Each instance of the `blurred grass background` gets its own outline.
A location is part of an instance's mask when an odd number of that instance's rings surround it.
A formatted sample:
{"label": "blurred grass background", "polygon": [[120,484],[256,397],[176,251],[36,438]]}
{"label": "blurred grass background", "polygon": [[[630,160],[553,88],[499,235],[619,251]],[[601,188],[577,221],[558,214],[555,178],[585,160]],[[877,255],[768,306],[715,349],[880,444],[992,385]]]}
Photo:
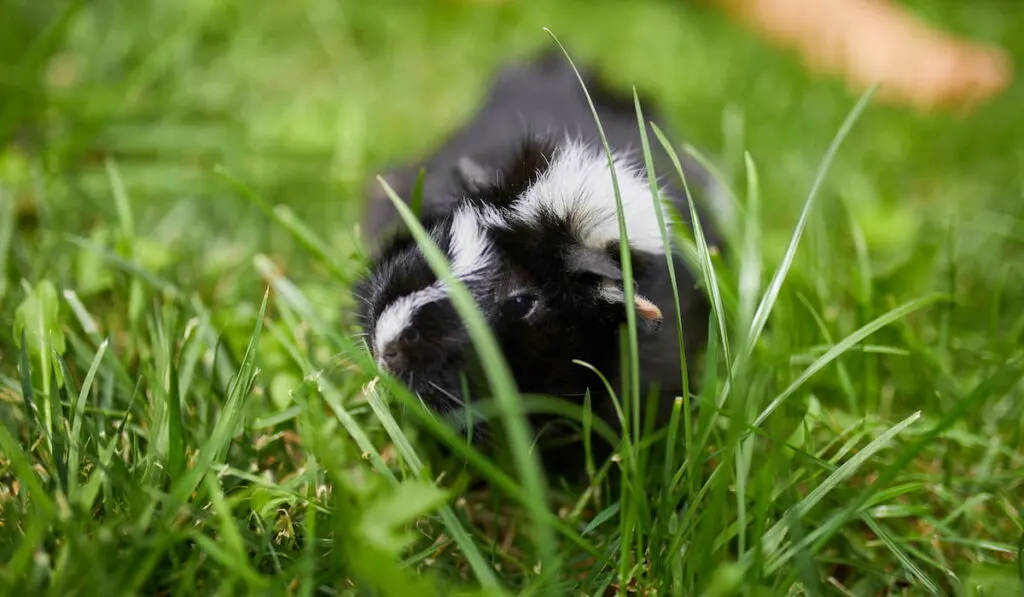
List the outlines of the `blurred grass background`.
{"label": "blurred grass background", "polygon": [[[672,1],[373,2],[306,0],[291,3],[194,0],[167,2],[1,0],[0,28],[0,371],[3,375],[3,420],[27,439],[15,314],[43,279],[77,294],[127,374],[110,374],[108,411],[122,412],[139,390],[148,396],[160,374],[161,294],[137,280],[155,276],[203,306],[211,330],[221,334],[240,372],[267,279],[286,274],[309,299],[328,324],[337,325],[350,304],[346,284],[359,273],[357,225],[365,182],[388,164],[424,154],[472,113],[499,63],[550,44],[548,26],[580,61],[593,65],[626,89],[633,84],[663,105],[683,137],[716,160],[738,189],[744,189],[743,152],[750,151],[760,170],[766,259],[772,264],[781,256],[822,155],[855,99],[839,82],[810,76],[794,61],[702,5]],[[841,335],[864,323],[869,314],[934,290],[955,289],[957,308],[921,322],[913,351],[934,347],[940,356],[914,369],[884,368],[864,384],[865,411],[885,417],[948,404],[927,391],[948,383],[969,387],[1016,348],[1021,329],[1024,174],[1024,80],[1018,79],[1009,90],[971,116],[918,116],[899,108],[872,105],[856,125],[833,163],[793,274]],[[293,472],[299,465],[279,427],[269,439],[250,426],[284,412],[297,417],[290,394],[307,372],[291,362],[288,341],[264,335],[259,355],[260,379],[247,416],[247,434],[273,445],[273,466]],[[917,1],[907,3],[952,31],[1004,45],[1024,64],[1024,3]],[[1021,526],[1019,460],[1008,456],[997,476],[1001,508],[962,536],[999,545],[996,558],[974,543],[961,555],[968,562],[1000,561],[999,579],[1015,576],[1004,548],[1016,544]],[[1020,453],[1021,411],[994,395],[990,405],[966,419],[960,431],[999,442],[933,454],[969,466],[986,454]],[[227,172],[269,205],[284,205],[317,234],[342,266],[334,277],[224,176]],[[81,341],[71,345],[73,374],[79,385],[99,346],[69,302],[61,306],[57,326]],[[47,566],[19,561],[20,525],[8,522],[2,561],[17,562],[7,580],[24,583]],[[956,507],[967,488],[999,493],[977,479],[941,489],[945,506]],[[861,279],[852,229],[862,232],[874,278]],[[266,457],[266,445],[224,457],[241,470],[250,459]],[[143,576],[136,586],[165,587],[184,580]],[[358,393],[359,379],[342,378],[339,392],[346,400]],[[80,558],[82,553],[55,538],[49,548]],[[213,403],[229,394],[210,372]],[[151,553],[138,545],[121,563],[142,561]],[[255,255],[266,255],[279,271],[269,276]],[[30,450],[40,469],[53,464]],[[801,339],[821,343],[810,326]],[[119,562],[110,560],[95,568],[114,570]],[[305,331],[290,330],[302,347]],[[79,541],[95,535],[84,526]]]}

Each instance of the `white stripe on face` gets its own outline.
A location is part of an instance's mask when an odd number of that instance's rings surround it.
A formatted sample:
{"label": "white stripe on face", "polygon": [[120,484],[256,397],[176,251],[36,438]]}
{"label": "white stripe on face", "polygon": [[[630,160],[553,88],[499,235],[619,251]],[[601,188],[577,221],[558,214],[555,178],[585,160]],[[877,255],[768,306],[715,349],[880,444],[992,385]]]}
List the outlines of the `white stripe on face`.
{"label": "white stripe on face", "polygon": [[[472,208],[464,206],[455,211],[451,227],[450,252],[449,258],[455,277],[463,282],[471,280],[488,267],[493,259],[490,241],[487,236],[485,223],[492,224],[496,214],[480,213]],[[377,354],[382,354],[388,345],[401,336],[402,332],[411,325],[417,311],[426,305],[447,297],[443,282],[439,280],[428,287],[398,298],[384,309],[377,320],[374,337],[374,347]]]}
{"label": "white stripe on face", "polygon": [[404,329],[409,326],[417,310],[425,305],[444,298],[444,291],[431,286],[416,292],[400,297],[386,307],[377,320],[374,337],[374,347],[377,354],[382,354],[388,345],[399,337]]}
{"label": "white stripe on face", "polygon": [[[535,184],[527,190],[513,208],[517,217],[526,222],[536,223],[545,212],[571,223],[580,242],[590,248],[603,249],[610,243],[620,240],[615,194],[606,155],[579,142],[570,141],[559,149],[550,166]],[[630,166],[623,156],[613,154],[613,161],[622,204],[629,244],[633,248],[656,253],[665,249],[649,185],[639,169]],[[668,214],[659,202],[668,223]]]}

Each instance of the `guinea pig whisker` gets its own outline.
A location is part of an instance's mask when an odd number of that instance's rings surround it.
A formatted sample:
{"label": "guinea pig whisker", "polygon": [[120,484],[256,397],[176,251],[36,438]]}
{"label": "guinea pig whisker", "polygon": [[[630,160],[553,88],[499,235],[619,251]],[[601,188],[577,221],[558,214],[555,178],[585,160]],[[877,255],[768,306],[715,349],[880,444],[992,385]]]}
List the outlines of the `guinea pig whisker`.
{"label": "guinea pig whisker", "polygon": [[445,397],[450,400],[451,403],[461,407],[464,403],[463,400],[449,391],[443,388],[434,382],[429,382],[429,385],[439,392]]}
{"label": "guinea pig whisker", "polygon": [[424,409],[431,418],[436,418],[434,411],[430,408],[428,406],[420,393],[416,391],[416,396]]}
{"label": "guinea pig whisker", "polygon": [[365,303],[369,303],[369,298],[362,293],[355,290],[349,289],[347,293]]}
{"label": "guinea pig whisker", "polygon": [[[431,417],[433,417],[433,412],[427,405],[420,392],[414,390],[413,392],[423,408],[424,408]],[[407,387],[411,390],[414,386],[414,374],[410,374],[409,381]]]}

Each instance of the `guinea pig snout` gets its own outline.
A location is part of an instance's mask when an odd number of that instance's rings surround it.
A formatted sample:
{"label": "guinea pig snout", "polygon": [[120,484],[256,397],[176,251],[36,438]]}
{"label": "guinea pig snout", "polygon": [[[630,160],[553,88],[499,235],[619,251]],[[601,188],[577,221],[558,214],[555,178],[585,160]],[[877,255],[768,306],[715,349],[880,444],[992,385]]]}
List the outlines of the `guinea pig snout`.
{"label": "guinea pig snout", "polygon": [[414,365],[417,348],[418,334],[413,330],[407,330],[403,334],[384,345],[379,356],[380,366],[393,374],[401,374],[410,370]]}
{"label": "guinea pig snout", "polygon": [[391,342],[385,349],[381,356],[381,363],[384,368],[392,372],[399,372],[406,369],[406,365],[403,351],[397,346],[398,342]]}

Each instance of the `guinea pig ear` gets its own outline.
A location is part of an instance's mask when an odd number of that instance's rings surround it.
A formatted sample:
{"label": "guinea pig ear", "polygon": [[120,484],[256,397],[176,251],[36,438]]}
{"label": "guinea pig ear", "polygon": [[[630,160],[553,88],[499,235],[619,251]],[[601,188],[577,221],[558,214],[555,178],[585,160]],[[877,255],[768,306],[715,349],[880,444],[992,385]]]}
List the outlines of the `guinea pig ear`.
{"label": "guinea pig ear", "polygon": [[579,246],[570,248],[566,257],[567,266],[570,272],[577,273],[588,273],[598,275],[611,280],[621,281],[622,273],[619,266],[607,253],[592,249]]}
{"label": "guinea pig ear", "polygon": [[[608,302],[621,304],[625,302],[625,293],[622,287],[622,272],[618,265],[607,253],[592,249],[580,247],[573,247],[567,256],[567,265],[569,270],[576,273],[590,273],[602,277],[599,290],[599,296]],[[640,318],[639,321],[644,331],[652,333],[659,329],[663,320],[663,314],[657,305],[642,295],[634,292],[633,303]]]}
{"label": "guinea pig ear", "polygon": [[485,187],[488,183],[488,174],[485,168],[467,156],[462,156],[457,162],[455,169],[457,176],[462,184],[469,189],[479,189]]}

